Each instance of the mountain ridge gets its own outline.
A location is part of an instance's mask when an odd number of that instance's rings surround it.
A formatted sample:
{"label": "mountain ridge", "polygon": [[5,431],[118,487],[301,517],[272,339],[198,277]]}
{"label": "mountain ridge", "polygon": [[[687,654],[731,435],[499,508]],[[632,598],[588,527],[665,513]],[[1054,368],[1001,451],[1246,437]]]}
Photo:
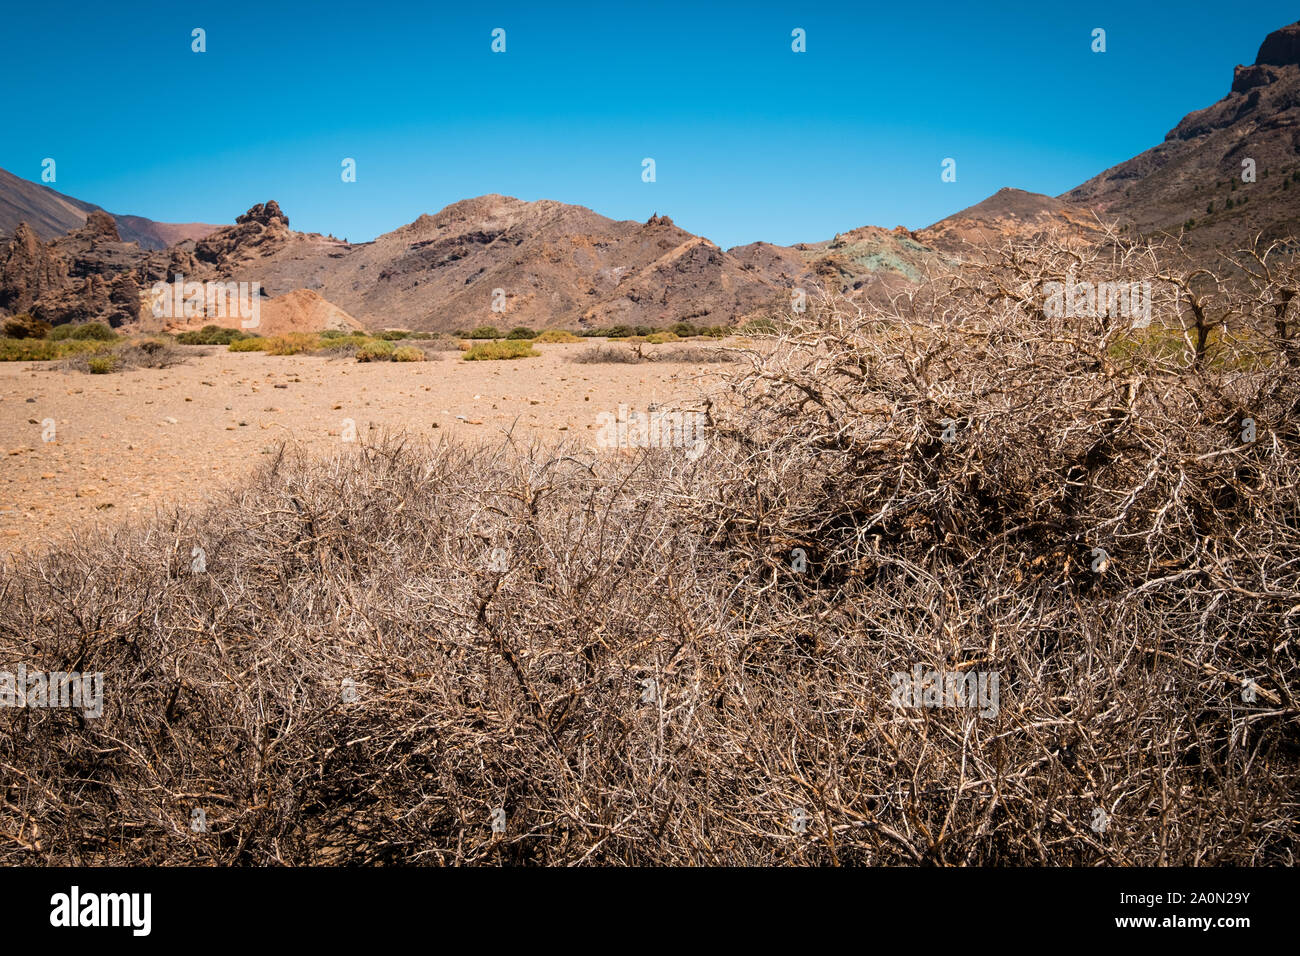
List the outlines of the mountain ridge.
{"label": "mountain ridge", "polygon": [[33,219],[0,244],[0,310],[30,308],[60,322],[99,314],[118,325],[129,320],[131,290],[180,274],[191,280],[257,281],[270,297],[308,290],[367,327],[399,327],[443,331],[480,325],[546,327],[664,326],[680,321],[727,326],[789,305],[792,291],[820,285],[848,295],[919,280],[932,266],[960,258],[975,245],[1063,230],[1090,241],[1111,226],[1130,237],[1178,234],[1191,254],[1212,257],[1228,247],[1300,234],[1300,22],[1269,33],[1251,66],[1236,65],[1227,96],[1187,115],[1154,147],[1055,197],[1009,187],[920,230],[862,225],[826,240],[783,246],[758,241],[726,250],[657,213],[644,222],[611,219],[583,206],[546,199],[530,201],[495,193],[459,200],[361,244],[294,230],[276,201],[256,204],[231,225],[171,224],[118,215],[0,170],[0,227],[27,209]]}
{"label": "mountain ridge", "polygon": [[[23,179],[4,169],[0,169],[0,237],[12,236],[21,222],[27,222],[41,239],[48,241],[59,238],[81,227],[92,212],[105,211],[98,205],[63,194],[47,185]],[[219,227],[200,223],[165,223],[134,215],[109,214],[116,221],[122,241],[139,243],[143,249],[162,250],[179,241],[200,238]]]}

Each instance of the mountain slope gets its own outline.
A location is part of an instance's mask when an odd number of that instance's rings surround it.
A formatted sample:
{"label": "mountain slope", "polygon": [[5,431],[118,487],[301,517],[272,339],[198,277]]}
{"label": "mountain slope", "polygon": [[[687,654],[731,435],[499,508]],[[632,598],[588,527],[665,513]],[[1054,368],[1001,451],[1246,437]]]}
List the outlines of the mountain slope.
{"label": "mountain slope", "polygon": [[[27,222],[40,239],[51,240],[83,227],[92,212],[101,211],[101,207],[63,194],[47,186],[25,180],[0,168],[0,236],[14,236],[20,222]],[[215,230],[216,226],[195,223],[183,224],[162,223],[131,215],[113,215],[122,241],[139,243],[143,249],[159,250],[186,239],[200,239]]]}
{"label": "mountain slope", "polygon": [[[1262,43],[1254,65],[1236,67],[1230,93],[1219,102],[1188,115],[1155,147],[1088,180],[1059,198],[1132,220],[1142,233],[1177,232],[1187,224],[1186,244],[1194,251],[1208,252],[1240,248],[1261,232],[1266,240],[1300,233],[1300,22],[1271,33]],[[1255,182],[1243,182],[1244,160],[1255,160]]]}
{"label": "mountain slope", "polygon": [[1049,230],[1058,229],[1085,237],[1095,235],[1101,227],[1095,213],[1085,206],[1040,194],[1012,188],[1003,188],[992,196],[917,232],[916,239],[949,255],[958,255],[973,245],[998,242],[1012,238],[1030,239]]}
{"label": "mountain slope", "polygon": [[234,226],[221,229],[195,245],[190,272],[197,277],[261,282],[272,296],[298,288],[313,289],[367,325],[443,330],[481,325],[548,327],[562,326],[663,325],[688,319],[711,325],[729,324],[774,302],[788,300],[788,278],[752,268],[707,240],[676,227],[668,217],[655,216],[644,223],[611,220],[586,208],[548,200],[529,202],[497,194],[461,201],[366,243],[353,245],[313,234],[292,232],[287,218],[274,202],[255,207]]}

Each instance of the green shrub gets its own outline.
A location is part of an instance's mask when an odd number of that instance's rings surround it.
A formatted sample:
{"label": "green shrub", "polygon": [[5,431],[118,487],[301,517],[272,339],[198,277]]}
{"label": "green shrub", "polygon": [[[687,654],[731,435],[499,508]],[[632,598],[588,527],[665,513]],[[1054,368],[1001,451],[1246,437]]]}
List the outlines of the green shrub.
{"label": "green shrub", "polygon": [[481,360],[498,360],[515,359],[536,356],[542,354],[530,346],[531,342],[516,340],[508,340],[477,344],[464,353],[462,357],[466,360],[472,361]]}
{"label": "green shrub", "polygon": [[85,341],[114,341],[119,337],[109,326],[95,322],[91,322],[78,325],[70,324],[59,325],[52,328],[47,337],[52,341],[74,340]]}
{"label": "green shrub", "polygon": [[41,339],[26,339],[4,338],[0,340],[0,361],[47,361],[59,357],[60,350],[57,343]]}
{"label": "green shrub", "polygon": [[607,338],[624,338],[633,335],[633,330],[627,326],[619,325],[608,329],[605,334]]}
{"label": "green shrub", "polygon": [[253,336],[237,328],[230,328],[209,324],[199,330],[183,332],[176,335],[176,343],[184,345],[227,345]]}
{"label": "green shrub", "polygon": [[103,356],[95,356],[88,359],[87,364],[88,369],[91,374],[103,374],[110,373],[117,370],[119,363],[117,357],[110,355]]}
{"label": "green shrub", "polygon": [[390,341],[379,339],[371,339],[359,348],[356,354],[357,362],[386,361],[393,359],[396,348]]}
{"label": "green shrub", "polygon": [[88,322],[79,326],[72,331],[70,337],[75,340],[92,341],[114,341],[119,337],[110,327],[102,323],[94,322]]}
{"label": "green shrub", "polygon": [[270,340],[259,337],[250,337],[231,342],[227,349],[232,352],[242,352],[265,351]]}
{"label": "green shrub", "polygon": [[77,340],[67,339],[52,341],[48,339],[24,339],[0,338],[0,361],[48,361],[81,354],[93,354],[109,351],[118,344],[89,340]]}
{"label": "green shrub", "polygon": [[285,356],[294,355],[313,350],[318,348],[320,344],[319,338],[314,333],[289,333],[272,337],[266,340],[265,350],[269,355]]}
{"label": "green shrub", "polygon": [[557,343],[570,343],[582,341],[580,337],[571,332],[562,330],[549,330],[543,332],[534,339],[534,343],[542,343],[546,344]]}
{"label": "green shrub", "polygon": [[395,349],[392,354],[392,360],[395,362],[421,362],[426,360],[426,356],[423,350],[413,346],[402,346]]}
{"label": "green shrub", "polygon": [[404,330],[384,330],[372,336],[385,341],[395,341],[407,338],[412,334],[408,331]]}
{"label": "green shrub", "polygon": [[328,353],[345,352],[349,350],[354,350],[374,340],[360,333],[346,335],[326,336],[322,333],[318,346],[318,350]]}
{"label": "green shrub", "polygon": [[501,338],[500,331],[494,326],[488,325],[478,327],[472,330],[463,337],[471,339],[488,339],[495,340]]}
{"label": "green shrub", "polygon": [[505,337],[508,340],[531,340],[537,337],[537,332],[527,327],[514,327]]}

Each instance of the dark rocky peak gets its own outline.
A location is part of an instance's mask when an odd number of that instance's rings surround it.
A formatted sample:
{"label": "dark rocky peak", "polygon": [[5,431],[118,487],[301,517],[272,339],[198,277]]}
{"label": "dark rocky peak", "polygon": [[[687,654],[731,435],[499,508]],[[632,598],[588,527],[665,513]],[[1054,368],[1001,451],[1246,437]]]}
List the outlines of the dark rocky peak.
{"label": "dark rocky peak", "polygon": [[259,254],[291,238],[288,218],[281,210],[277,202],[271,201],[253,206],[247,213],[237,217],[235,225],[219,229],[195,244],[194,255],[198,262],[223,267],[235,259],[248,255]]}
{"label": "dark rocky peak", "polygon": [[1268,35],[1261,45],[1255,61],[1256,65],[1283,66],[1300,66],[1300,21],[1284,27]]}
{"label": "dark rocky peak", "polygon": [[246,213],[236,218],[236,224],[257,223],[269,227],[276,220],[280,221],[285,228],[289,227],[289,218],[283,213],[276,200],[270,200],[265,203],[255,205]]}
{"label": "dark rocky peak", "polygon": [[1236,66],[1231,91],[1237,93],[1244,93],[1256,88],[1271,85],[1288,76],[1295,76],[1300,68],[1300,21],[1282,28],[1268,35],[1260,46],[1255,63],[1249,66]]}

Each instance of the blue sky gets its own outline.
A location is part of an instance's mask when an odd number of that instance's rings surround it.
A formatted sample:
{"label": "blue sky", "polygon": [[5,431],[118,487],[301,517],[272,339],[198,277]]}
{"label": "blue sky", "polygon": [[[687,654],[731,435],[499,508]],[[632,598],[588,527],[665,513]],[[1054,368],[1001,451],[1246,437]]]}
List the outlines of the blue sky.
{"label": "blue sky", "polygon": [[[643,220],[656,211],[726,247],[753,241],[815,241],[864,224],[920,228],[1009,185],[1054,195],[1159,142],[1182,116],[1227,94],[1234,64],[1252,62],[1264,36],[1297,16],[1287,3],[1126,2],[1122,3],[682,3],[303,3],[47,3],[9,4],[4,14],[5,134],[0,141],[0,167],[38,181],[44,157],[57,160],[57,190],[111,210],[166,221],[229,222],[256,202],[276,198],[297,228],[365,241],[460,199],[491,192],[583,204],[613,218]],[[506,53],[491,53],[491,30],[506,29]],[[941,160],[957,160],[957,182],[941,182]],[[194,27],[206,29],[207,53],[190,51]],[[791,30],[806,30],[807,53],[791,52]],[[357,160],[357,182],[341,182],[343,158]],[[1107,52],[1089,49],[1095,27],[1107,30]],[[641,181],[644,157],[656,160],[656,183]]]}

